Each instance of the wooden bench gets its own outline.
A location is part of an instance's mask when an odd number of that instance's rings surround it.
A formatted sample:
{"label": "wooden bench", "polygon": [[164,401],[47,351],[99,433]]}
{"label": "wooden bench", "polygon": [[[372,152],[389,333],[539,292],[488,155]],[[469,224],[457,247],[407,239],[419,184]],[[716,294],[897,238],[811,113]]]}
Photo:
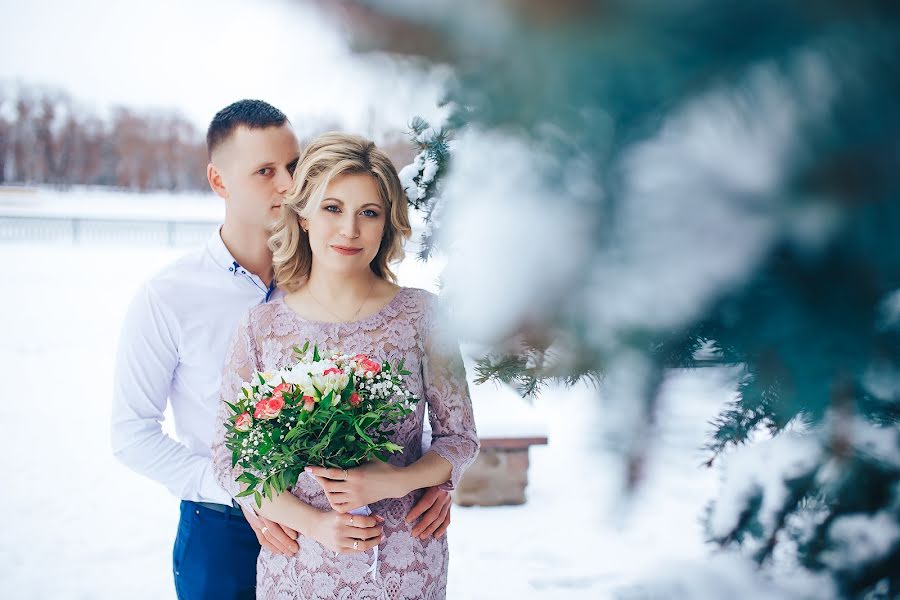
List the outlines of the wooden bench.
{"label": "wooden bench", "polygon": [[534,445],[546,445],[548,441],[546,436],[526,437],[511,437],[489,437],[481,439],[481,450],[476,460],[467,470],[452,496],[455,503],[462,506],[485,506],[520,505],[526,502],[525,490],[528,482],[529,448]]}

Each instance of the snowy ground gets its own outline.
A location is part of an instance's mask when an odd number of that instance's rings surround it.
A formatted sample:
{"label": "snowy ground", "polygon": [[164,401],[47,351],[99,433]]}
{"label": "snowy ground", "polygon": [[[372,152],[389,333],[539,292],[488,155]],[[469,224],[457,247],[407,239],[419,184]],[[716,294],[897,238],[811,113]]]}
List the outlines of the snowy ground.
{"label": "snowy ground", "polygon": [[[139,477],[118,464],[110,454],[107,430],[114,348],[125,305],[139,282],[183,251],[153,246],[72,246],[68,244],[0,243],[0,258],[6,270],[0,326],[0,374],[7,388],[6,431],[2,437],[4,486],[0,503],[5,519],[0,546],[0,587],[4,597],[20,599],[148,599],[175,598],[171,578],[171,549],[177,522],[178,502],[159,485]],[[604,409],[595,390],[549,391],[531,408],[490,386],[472,390],[482,433],[512,427],[543,427],[550,439],[549,446],[532,448],[528,504],[516,508],[453,508],[449,597],[453,599],[506,598],[610,598],[622,586],[653,574],[661,563],[705,556],[698,516],[717,486],[717,473],[699,467],[707,422],[731,393],[734,373],[711,371],[675,374],[668,379],[654,458],[648,473],[650,483],[628,504],[619,495],[620,469],[614,452],[599,441]],[[401,267],[401,283],[433,289],[434,271],[411,259]]]}

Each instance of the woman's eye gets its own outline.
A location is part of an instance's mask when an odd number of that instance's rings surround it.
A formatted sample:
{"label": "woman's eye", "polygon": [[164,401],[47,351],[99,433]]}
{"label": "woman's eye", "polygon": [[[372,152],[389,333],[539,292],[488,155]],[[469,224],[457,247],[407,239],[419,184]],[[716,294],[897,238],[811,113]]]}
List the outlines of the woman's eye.
{"label": "woman's eye", "polygon": [[259,169],[256,174],[263,175],[268,175],[272,172],[275,171],[271,168],[267,167],[265,168]]}
{"label": "woman's eye", "polygon": [[334,213],[340,212],[340,210],[338,206],[334,205],[328,205],[324,207],[324,210],[331,212],[336,212]]}
{"label": "woman's eye", "polygon": [[370,209],[366,209],[361,213],[367,217],[375,218],[378,217],[378,213],[375,211]]}

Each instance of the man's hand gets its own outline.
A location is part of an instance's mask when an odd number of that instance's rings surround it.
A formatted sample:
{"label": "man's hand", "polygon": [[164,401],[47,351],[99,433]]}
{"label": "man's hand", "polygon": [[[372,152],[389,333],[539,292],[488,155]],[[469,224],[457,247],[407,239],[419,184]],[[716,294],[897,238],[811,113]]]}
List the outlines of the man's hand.
{"label": "man's hand", "polygon": [[241,505],[244,516],[256,535],[260,544],[274,554],[293,555],[299,551],[299,545],[297,541],[298,533],[294,530],[258,515]]}
{"label": "man's hand", "polygon": [[432,535],[438,539],[445,534],[450,523],[450,509],[451,501],[450,494],[436,487],[429,487],[422,498],[414,505],[406,517],[406,523],[412,523],[421,516],[420,520],[413,528],[410,534],[423,540]]}

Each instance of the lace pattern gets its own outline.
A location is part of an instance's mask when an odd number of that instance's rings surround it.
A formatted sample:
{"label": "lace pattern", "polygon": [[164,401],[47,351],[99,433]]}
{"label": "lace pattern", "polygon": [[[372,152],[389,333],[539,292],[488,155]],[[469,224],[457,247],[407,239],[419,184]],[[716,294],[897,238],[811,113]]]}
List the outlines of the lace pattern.
{"label": "lace pattern", "polygon": [[[451,463],[451,478],[440,487],[452,490],[478,453],[479,445],[462,361],[456,344],[437,329],[437,297],[423,290],[403,287],[391,302],[374,315],[353,323],[330,323],[304,320],[285,305],[282,298],[253,308],[236,331],[226,360],[212,454],[217,480],[234,496],[241,490],[235,480],[241,468],[231,469],[231,454],[224,445],[225,428],[223,424],[229,413],[224,401],[237,397],[242,381],[248,380],[254,370],[273,370],[292,360],[292,348],[307,341],[350,353],[365,353],[380,361],[385,359],[394,364],[403,359],[405,368],[412,373],[405,381],[411,390],[424,401],[396,428],[391,440],[404,447],[403,451],[389,457],[392,464],[406,466],[422,457],[421,441],[426,405],[433,434],[431,450]],[[423,492],[419,489],[402,498],[383,500],[369,505],[373,512],[385,518],[384,529],[386,540],[379,547],[378,577],[366,576],[374,552],[342,556],[301,535],[298,554],[291,557],[277,556],[263,549],[257,561],[257,599],[440,599],[446,596],[448,556],[447,538],[422,540],[412,537],[405,516]],[[317,509],[331,510],[324,493],[311,475],[302,474],[290,492]]]}

